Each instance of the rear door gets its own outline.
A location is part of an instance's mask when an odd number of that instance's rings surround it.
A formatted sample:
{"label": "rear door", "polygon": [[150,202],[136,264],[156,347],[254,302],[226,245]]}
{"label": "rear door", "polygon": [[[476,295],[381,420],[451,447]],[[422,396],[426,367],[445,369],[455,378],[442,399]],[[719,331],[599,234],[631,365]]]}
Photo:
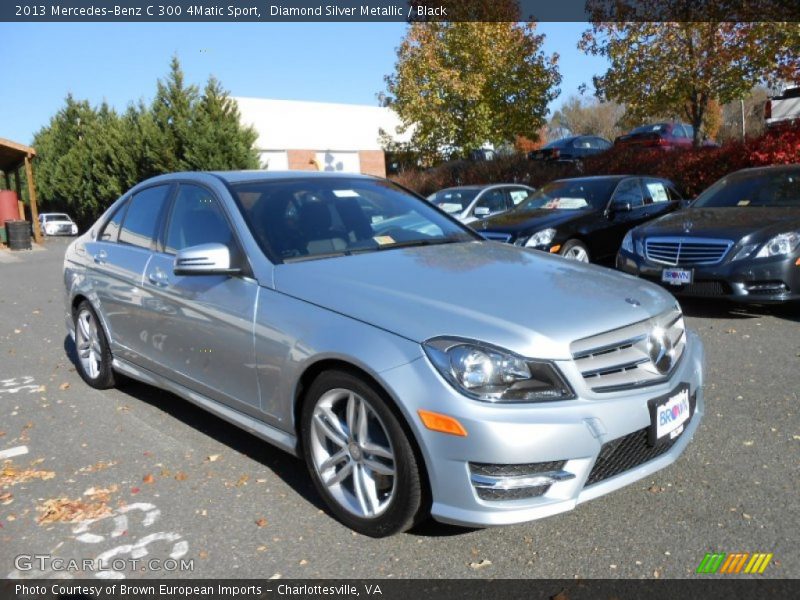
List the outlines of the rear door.
{"label": "rear door", "polygon": [[143,306],[142,279],[145,268],[151,257],[171,188],[170,184],[149,187],[139,191],[120,206],[100,232],[96,240],[86,244],[86,250],[93,262],[90,274],[92,288],[96,294],[96,300],[108,330],[112,352],[117,356],[143,366],[148,364],[146,345],[142,338],[141,317]]}
{"label": "rear door", "polygon": [[234,264],[248,265],[243,252],[221,202],[211,190],[197,184],[181,183],[178,188],[163,235],[163,239],[146,269],[144,277],[145,301],[142,337],[153,360],[153,370],[193,390],[242,412],[258,415],[260,407],[253,339],[253,317],[259,290],[258,282],[246,275],[175,275],[173,267],[176,253],[188,247],[211,243],[221,243],[229,248]]}

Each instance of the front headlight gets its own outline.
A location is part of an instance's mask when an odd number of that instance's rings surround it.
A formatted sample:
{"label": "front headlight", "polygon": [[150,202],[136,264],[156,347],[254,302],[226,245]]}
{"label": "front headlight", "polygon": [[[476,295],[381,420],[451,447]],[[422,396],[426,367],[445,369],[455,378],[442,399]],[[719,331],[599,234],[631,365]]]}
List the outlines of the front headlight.
{"label": "front headlight", "polygon": [[775,256],[788,255],[794,252],[800,245],[800,232],[787,232],[775,236],[766,243],[756,255],[756,258],[763,258]]}
{"label": "front headlight", "polygon": [[534,234],[528,238],[524,245],[526,247],[536,247],[549,245],[554,239],[556,232],[555,228],[547,228]]}
{"label": "front headlight", "polygon": [[634,249],[633,240],[631,231],[628,231],[624,237],[621,245],[621,249],[629,253],[634,254]]}
{"label": "front headlight", "polygon": [[553,365],[549,362],[528,360],[502,349],[478,342],[454,338],[434,338],[422,344],[425,352],[437,370],[457,391],[471,398],[491,402],[532,402],[564,400],[573,398],[574,394]]}

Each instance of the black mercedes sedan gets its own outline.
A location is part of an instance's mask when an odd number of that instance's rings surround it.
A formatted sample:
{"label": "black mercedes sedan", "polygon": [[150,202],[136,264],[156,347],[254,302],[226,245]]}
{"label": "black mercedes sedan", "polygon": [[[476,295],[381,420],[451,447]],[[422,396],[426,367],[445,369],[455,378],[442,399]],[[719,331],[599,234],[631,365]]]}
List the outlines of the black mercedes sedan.
{"label": "black mercedes sedan", "polygon": [[705,190],[689,207],[632,230],[625,238],[617,258],[617,267],[626,272],[661,283],[677,294],[689,296],[716,297],[755,303],[775,303],[800,300],[800,164],[741,170],[726,176]]}
{"label": "black mercedes sedan", "polygon": [[679,208],[681,197],[673,184],[668,180],[652,177],[615,175],[565,179],[551,182],[532,194],[513,210],[472,225],[483,237],[541,250],[583,262],[613,260],[626,233],[635,226]]}

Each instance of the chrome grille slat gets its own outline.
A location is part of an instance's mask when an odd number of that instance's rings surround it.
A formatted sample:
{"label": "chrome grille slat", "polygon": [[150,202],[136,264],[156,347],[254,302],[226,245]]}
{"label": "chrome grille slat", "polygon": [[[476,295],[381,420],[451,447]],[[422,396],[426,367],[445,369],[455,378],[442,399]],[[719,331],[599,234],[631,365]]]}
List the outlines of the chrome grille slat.
{"label": "chrome grille slat", "polygon": [[[666,380],[679,362],[685,348],[685,322],[679,309],[675,307],[655,317],[638,322],[628,326],[572,342],[570,349],[574,362],[588,386],[595,392],[605,392],[618,391],[659,383]],[[666,373],[660,372],[654,363],[655,358],[650,355],[651,335],[661,329],[666,337],[667,348],[672,343],[672,368]]]}
{"label": "chrome grille slat", "polygon": [[733,244],[732,240],[680,237],[654,237],[645,239],[645,255],[648,260],[671,266],[711,265],[720,263],[725,257]]}

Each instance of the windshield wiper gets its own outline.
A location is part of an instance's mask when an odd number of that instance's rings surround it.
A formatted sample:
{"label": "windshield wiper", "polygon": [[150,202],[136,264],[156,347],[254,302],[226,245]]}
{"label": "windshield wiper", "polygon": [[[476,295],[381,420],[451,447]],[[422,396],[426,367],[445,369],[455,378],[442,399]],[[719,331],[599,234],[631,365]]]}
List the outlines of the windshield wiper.
{"label": "windshield wiper", "polygon": [[445,237],[443,238],[438,238],[411,240],[378,246],[378,247],[373,250],[381,251],[399,248],[440,245],[455,243],[474,241],[468,238],[454,237]]}

